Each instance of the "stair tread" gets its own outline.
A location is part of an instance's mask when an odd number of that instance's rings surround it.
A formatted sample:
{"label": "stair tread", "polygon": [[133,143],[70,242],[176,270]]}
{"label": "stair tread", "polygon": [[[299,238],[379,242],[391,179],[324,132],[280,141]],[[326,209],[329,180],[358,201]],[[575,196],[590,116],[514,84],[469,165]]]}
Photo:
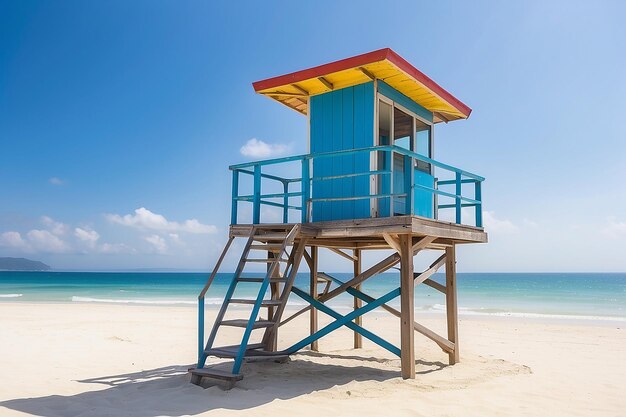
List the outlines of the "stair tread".
{"label": "stair tread", "polygon": [[253,240],[257,241],[268,240],[280,240],[284,241],[285,240],[287,236],[286,234],[278,233],[267,233],[265,234],[261,234],[255,235],[253,236]]}
{"label": "stair tread", "polygon": [[[257,301],[254,299],[242,299],[232,298],[229,303],[242,304],[253,304]],[[267,300],[263,300],[261,304],[263,306],[277,306],[283,303],[282,302],[281,300],[275,300],[269,299]]]}
{"label": "stair tread", "polygon": [[[239,346],[230,346],[222,348],[214,348],[205,350],[204,353],[208,356],[215,356],[221,358],[235,358],[239,351]],[[262,350],[247,349],[245,353],[244,357],[249,359],[264,358],[278,358],[289,357],[285,353],[281,353]]]}
{"label": "stair tread", "polygon": [[[259,277],[238,277],[237,280],[241,282],[262,282],[266,279],[265,278]],[[270,282],[285,282],[287,278],[276,277],[272,277],[274,278],[270,278]]]}
{"label": "stair tread", "polygon": [[[205,354],[214,356],[231,357],[237,354],[239,350],[240,346],[238,345],[230,345],[228,346],[216,347],[204,350]],[[266,346],[262,343],[256,343],[254,344],[249,344],[246,348],[246,352],[254,351],[255,349],[259,349]]]}
{"label": "stair tread", "polygon": [[278,252],[282,248],[282,244],[281,244],[275,243],[277,244],[252,244],[250,247],[251,250],[262,250],[267,251]]}
{"label": "stair tread", "polygon": [[191,374],[203,377],[208,377],[225,380],[233,380],[237,381],[243,378],[243,374],[233,374],[232,372],[221,370],[209,368],[197,368],[190,370]]}
{"label": "stair tread", "polygon": [[[247,327],[249,320],[245,319],[232,319],[228,320],[223,320],[220,325],[235,327]],[[274,321],[264,320],[256,320],[253,325],[253,329],[273,326],[275,323]]]}
{"label": "stair tread", "polygon": [[[226,350],[239,349],[240,345],[225,345],[227,346],[222,346],[210,348],[211,349],[206,349],[205,352],[211,350]],[[249,343],[247,346],[247,350],[258,349],[266,346],[262,343]]]}
{"label": "stair tread", "polygon": [[274,261],[283,262],[288,262],[288,259],[280,258],[246,258],[246,262],[252,262],[269,263],[273,263]]}

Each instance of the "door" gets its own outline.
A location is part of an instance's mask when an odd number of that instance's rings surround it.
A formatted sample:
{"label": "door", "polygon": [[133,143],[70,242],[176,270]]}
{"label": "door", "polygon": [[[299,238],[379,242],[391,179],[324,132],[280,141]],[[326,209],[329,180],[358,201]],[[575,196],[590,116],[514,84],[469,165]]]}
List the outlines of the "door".
{"label": "door", "polygon": [[[432,159],[432,124],[384,96],[378,94],[377,111],[377,132],[375,146],[395,145]],[[408,203],[406,184],[407,178],[406,174],[410,168],[411,158],[396,153],[390,160],[388,152],[379,151],[372,158],[372,169],[382,173],[371,178],[372,182],[370,190],[372,194],[386,195],[393,194],[394,198],[386,197],[373,198],[371,202],[372,217],[388,217],[392,215],[406,215],[411,214],[411,208]],[[434,186],[433,167],[426,161],[415,160],[413,181],[416,185],[413,190],[414,202],[413,213],[420,216],[434,218],[434,200],[432,192],[424,188],[432,189]]]}
{"label": "door", "polygon": [[[420,187],[434,188],[434,178],[431,164],[425,161],[415,160],[414,182],[415,186],[414,193],[414,214],[420,216],[430,218],[434,218],[434,196],[432,192]],[[418,119],[415,119],[415,152],[420,155],[430,158],[432,157],[432,126]]]}

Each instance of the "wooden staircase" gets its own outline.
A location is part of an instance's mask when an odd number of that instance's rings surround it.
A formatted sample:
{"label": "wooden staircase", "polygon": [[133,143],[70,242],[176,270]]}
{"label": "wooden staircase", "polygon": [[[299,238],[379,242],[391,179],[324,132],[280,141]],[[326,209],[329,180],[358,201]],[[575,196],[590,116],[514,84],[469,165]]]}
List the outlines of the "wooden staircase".
{"label": "wooden staircase", "polygon": [[[240,372],[243,360],[269,360],[282,361],[287,359],[287,355],[276,351],[276,338],[277,330],[296,276],[306,246],[302,240],[296,241],[300,230],[300,224],[294,225],[258,225],[253,227],[243,251],[232,281],[226,293],[224,301],[218,313],[204,350],[196,368],[190,370],[192,383],[199,385],[203,377],[225,380],[231,388],[236,381],[240,380],[244,377]],[[220,326],[238,327],[244,329],[240,345],[213,347]],[[256,299],[242,299],[233,297],[239,283],[260,283]],[[234,359],[231,372],[203,367],[208,356]],[[224,319],[229,305],[252,305],[252,310],[248,318]],[[263,263],[267,265],[266,273],[255,276],[243,276],[244,267],[249,263]],[[254,329],[264,329],[263,338],[257,343],[249,343]],[[266,318],[259,318],[262,308],[267,310]],[[266,298],[267,290],[271,288],[271,298]]]}

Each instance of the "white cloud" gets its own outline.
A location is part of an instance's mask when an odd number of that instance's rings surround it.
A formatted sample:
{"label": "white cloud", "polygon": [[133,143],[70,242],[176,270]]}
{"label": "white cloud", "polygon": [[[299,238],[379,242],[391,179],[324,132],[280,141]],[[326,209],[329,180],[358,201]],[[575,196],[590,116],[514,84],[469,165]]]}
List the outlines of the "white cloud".
{"label": "white cloud", "polygon": [[66,224],[61,223],[54,220],[48,216],[42,216],[41,219],[42,224],[46,226],[49,231],[56,235],[64,235],[69,228]]}
{"label": "white cloud", "polygon": [[179,234],[175,233],[170,233],[169,236],[170,240],[176,244],[179,245],[184,245],[184,243],[180,238]]}
{"label": "white cloud", "polygon": [[42,230],[34,229],[29,231],[23,237],[18,231],[8,231],[0,234],[0,246],[13,248],[28,253],[102,253],[106,254],[111,253],[136,253],[135,249],[123,243],[117,243],[113,244],[107,243],[98,244],[100,237],[99,233],[87,227],[76,227],[73,234],[79,244],[72,245],[58,236],[60,227],[68,228],[68,226],[54,221],[48,217],[44,216],[41,221],[51,226],[51,230]]}
{"label": "white cloud", "polygon": [[26,234],[28,242],[33,249],[39,252],[52,253],[60,253],[67,252],[69,248],[68,248],[67,244],[58,237],[47,230],[41,230],[33,229]]}
{"label": "white cloud", "polygon": [[145,237],[144,240],[152,245],[155,251],[162,254],[167,252],[168,247],[166,241],[165,243],[165,239],[158,235],[157,236],[156,234]]}
{"label": "white cloud", "polygon": [[127,214],[123,216],[116,214],[107,214],[106,217],[110,222],[145,230],[153,230],[163,232],[182,232],[198,234],[205,234],[214,233],[218,230],[215,226],[202,224],[196,219],[190,219],[186,220],[182,223],[167,220],[164,216],[154,213],[144,207],[134,210],[134,214]]}
{"label": "white cloud", "polygon": [[103,243],[97,247],[98,252],[105,254],[133,253],[137,252],[135,249],[125,244],[121,243],[112,244],[108,243]]}
{"label": "white cloud", "polygon": [[76,227],[74,230],[74,235],[80,240],[85,243],[90,247],[95,247],[100,237],[99,233],[93,230],[87,228],[83,229],[83,228]]}
{"label": "white cloud", "polygon": [[524,226],[528,227],[529,228],[538,228],[539,226],[540,225],[536,222],[530,219],[526,218],[523,219]]}
{"label": "white cloud", "polygon": [[0,234],[0,246],[10,247],[20,249],[29,249],[28,243],[24,240],[19,232],[13,231],[8,231]]}
{"label": "white cloud", "polygon": [[483,220],[484,226],[487,232],[499,234],[506,234],[515,233],[519,231],[519,227],[509,220],[507,219],[498,219],[495,215],[495,211],[483,211]]}
{"label": "white cloud", "polygon": [[61,179],[57,177],[52,177],[50,178],[49,178],[48,182],[53,185],[58,186],[64,185],[65,182]]}
{"label": "white cloud", "polygon": [[60,253],[66,253],[69,249],[68,245],[58,237],[47,230],[32,229],[23,237],[19,232],[13,231],[9,231],[5,232],[0,235],[0,246],[11,247],[26,252]]}
{"label": "white cloud", "polygon": [[602,230],[603,234],[611,238],[618,238],[626,235],[626,221],[619,221],[613,217],[609,217],[607,220],[607,224]]}
{"label": "white cloud", "polygon": [[255,158],[265,158],[278,156],[286,154],[291,149],[290,145],[280,144],[269,144],[255,138],[252,138],[246,142],[246,144],[240,148],[240,153],[246,157]]}

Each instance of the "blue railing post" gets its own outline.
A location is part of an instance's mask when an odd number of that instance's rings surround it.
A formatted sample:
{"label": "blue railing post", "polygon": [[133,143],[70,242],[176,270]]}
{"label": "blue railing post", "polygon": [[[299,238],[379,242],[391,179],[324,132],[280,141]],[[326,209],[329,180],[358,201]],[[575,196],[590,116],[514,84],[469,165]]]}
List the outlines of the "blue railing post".
{"label": "blue railing post", "polygon": [[204,297],[200,297],[198,301],[198,366],[203,366],[204,354],[204,348],[205,350],[204,341]]}
{"label": "blue railing post", "polygon": [[283,183],[284,191],[283,206],[284,204],[283,211],[283,223],[288,223],[288,214],[289,198],[288,194],[289,190],[289,182],[285,181]]}
{"label": "blue railing post", "polygon": [[414,189],[413,185],[414,181],[414,165],[413,158],[407,155],[404,156],[405,172],[405,191],[406,195],[405,199],[407,207],[405,208],[406,214],[414,215]]}
{"label": "blue railing post", "polygon": [[[388,175],[389,180],[389,184],[387,192],[390,194],[394,193],[393,185],[394,181],[393,159],[393,149],[388,149],[390,150],[385,151],[385,161],[386,159],[385,165],[386,169],[390,170],[391,174],[392,175]],[[388,217],[394,217],[393,204],[393,197],[389,197],[389,212]],[[380,192],[377,190],[375,190],[375,194],[378,194]]]}
{"label": "blue railing post", "polygon": [[302,199],[301,222],[306,224],[309,220],[309,213],[308,206],[310,198],[310,160],[306,157],[302,159],[302,181],[301,179]]}
{"label": "blue railing post", "polygon": [[435,220],[438,220],[438,208],[439,210],[438,203],[438,193],[435,191],[439,189],[438,178],[436,177],[434,178],[433,189],[433,216]]}
{"label": "blue railing post", "polygon": [[456,185],[455,190],[456,188],[455,195],[456,195],[455,200],[456,222],[457,224],[461,224],[461,207],[462,209],[461,199],[462,187],[461,174],[460,172],[456,172],[455,185]]}
{"label": "blue railing post", "polygon": [[253,224],[259,224],[260,222],[261,190],[261,166],[257,164],[254,167],[254,183],[253,206]]}
{"label": "blue railing post", "polygon": [[236,168],[234,171],[233,169],[232,188],[232,192],[231,215],[231,224],[235,225],[237,222],[238,197],[238,190],[239,172]]}
{"label": "blue railing post", "polygon": [[481,181],[476,180],[475,185],[475,200],[479,202],[475,207],[476,225],[476,227],[482,227],[482,221],[483,223],[482,214],[482,200]]}

